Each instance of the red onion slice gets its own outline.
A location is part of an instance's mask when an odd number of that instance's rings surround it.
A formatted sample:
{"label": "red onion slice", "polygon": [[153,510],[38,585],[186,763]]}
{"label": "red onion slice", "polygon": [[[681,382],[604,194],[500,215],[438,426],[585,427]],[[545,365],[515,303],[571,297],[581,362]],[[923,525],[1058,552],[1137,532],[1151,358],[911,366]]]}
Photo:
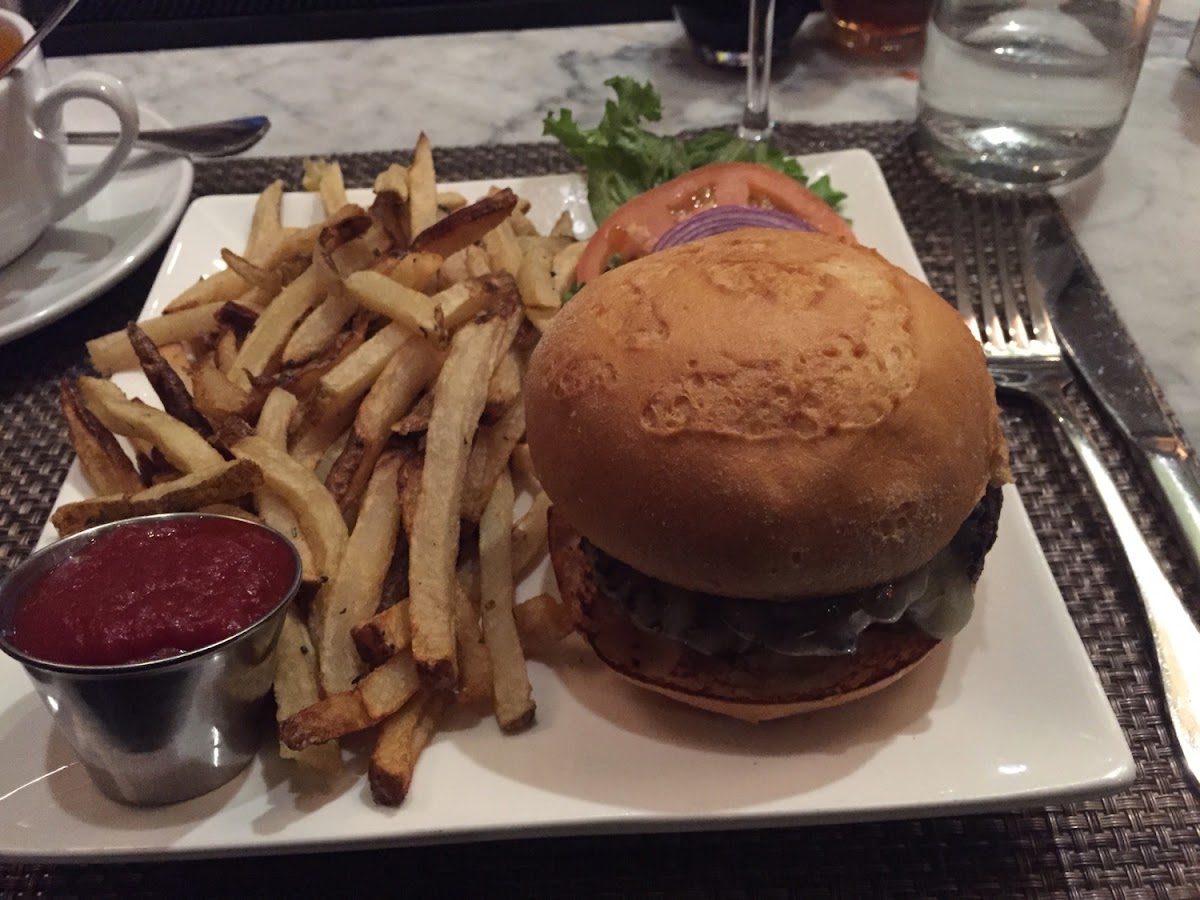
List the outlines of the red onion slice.
{"label": "red onion slice", "polygon": [[807,231],[815,231],[814,225],[792,214],[779,210],[737,205],[723,205],[700,212],[685,219],[673,226],[660,237],[652,250],[656,252],[706,237],[746,227],[759,227]]}

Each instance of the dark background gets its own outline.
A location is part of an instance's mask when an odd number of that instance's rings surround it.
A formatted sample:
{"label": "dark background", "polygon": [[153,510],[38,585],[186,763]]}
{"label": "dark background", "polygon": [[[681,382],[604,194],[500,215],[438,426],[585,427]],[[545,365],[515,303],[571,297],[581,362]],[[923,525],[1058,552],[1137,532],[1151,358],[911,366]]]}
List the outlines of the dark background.
{"label": "dark background", "polygon": [[[369,37],[663,20],[672,18],[669,0],[82,0],[44,45],[47,56],[223,45]],[[21,11],[36,24],[55,0],[23,0]]]}

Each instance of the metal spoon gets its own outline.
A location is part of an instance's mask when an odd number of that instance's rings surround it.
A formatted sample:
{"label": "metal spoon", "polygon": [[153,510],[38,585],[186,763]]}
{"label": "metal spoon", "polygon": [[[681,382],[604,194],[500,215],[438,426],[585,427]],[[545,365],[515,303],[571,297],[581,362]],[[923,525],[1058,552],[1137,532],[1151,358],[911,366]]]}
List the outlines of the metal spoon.
{"label": "metal spoon", "polygon": [[0,64],[0,79],[8,75],[21,61],[26,56],[40,45],[45,38],[75,6],[78,0],[64,0],[59,5],[41,24],[30,39],[7,62]]}
{"label": "metal spoon", "polygon": [[[242,152],[257,143],[269,130],[271,121],[265,116],[254,116],[244,118],[184,127],[141,131],[134,147],[148,150],[202,157],[222,157]],[[117,132],[69,132],[66,139],[70,145],[107,145],[116,142]]]}

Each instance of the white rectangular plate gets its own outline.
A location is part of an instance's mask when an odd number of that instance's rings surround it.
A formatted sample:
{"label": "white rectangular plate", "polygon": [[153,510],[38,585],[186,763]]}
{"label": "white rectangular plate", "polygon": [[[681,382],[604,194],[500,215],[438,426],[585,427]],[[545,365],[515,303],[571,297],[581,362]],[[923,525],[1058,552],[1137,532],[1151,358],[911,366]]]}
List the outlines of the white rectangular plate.
{"label": "white rectangular plate", "polygon": [[[255,764],[229,785],[197,800],[159,809],[128,808],[101,797],[57,734],[19,665],[5,657],[0,666],[0,855],[30,860],[255,854],[537,835],[794,825],[998,810],[1113,792],[1133,781],[1133,760],[1055,585],[1015,489],[1007,488],[998,539],[978,589],[977,612],[964,632],[941,647],[914,674],[875,696],[839,709],[757,726],[724,721],[635,689],[604,669],[581,644],[569,642],[553,666],[531,663],[538,723],[524,736],[503,737],[491,719],[438,735],[420,762],[411,795],[398,810],[373,806],[358,760],[333,785],[300,784],[268,741]],[[218,263],[221,246],[243,246],[254,200],[251,196],[211,196],[190,205],[144,309],[146,317]],[[849,195],[846,208],[861,241],[921,278],[920,266],[875,160],[863,150],[802,157],[810,173],[827,173]],[[582,180],[574,175],[504,181],[533,203],[534,222],[545,229],[564,207],[574,212],[583,230],[590,226]],[[285,221],[303,225],[316,216],[316,197],[298,194],[285,197]],[[58,498],[59,505],[86,495],[81,473],[73,466]],[[526,597],[554,581],[545,568],[521,587]],[[150,396],[139,374],[118,377],[125,390]],[[490,183],[449,185],[473,198]]]}

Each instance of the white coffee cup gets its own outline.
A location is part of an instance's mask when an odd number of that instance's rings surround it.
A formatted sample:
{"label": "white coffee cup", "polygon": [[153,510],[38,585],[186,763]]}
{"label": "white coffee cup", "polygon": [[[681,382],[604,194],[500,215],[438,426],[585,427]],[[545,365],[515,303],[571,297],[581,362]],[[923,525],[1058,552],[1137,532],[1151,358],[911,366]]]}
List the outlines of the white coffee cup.
{"label": "white coffee cup", "polygon": [[[128,89],[117,78],[97,73],[78,73],[52,87],[41,51],[33,50],[0,84],[0,267],[7,264],[27,249],[50,226],[89,200],[112,179],[131,151],[140,127],[136,102]],[[118,118],[120,135],[116,143],[99,164],[80,177],[68,180],[65,138],[61,123],[63,107],[68,101],[83,98],[94,99],[110,107]],[[0,9],[0,27],[16,29],[26,41],[33,33],[32,26],[17,14]]]}

